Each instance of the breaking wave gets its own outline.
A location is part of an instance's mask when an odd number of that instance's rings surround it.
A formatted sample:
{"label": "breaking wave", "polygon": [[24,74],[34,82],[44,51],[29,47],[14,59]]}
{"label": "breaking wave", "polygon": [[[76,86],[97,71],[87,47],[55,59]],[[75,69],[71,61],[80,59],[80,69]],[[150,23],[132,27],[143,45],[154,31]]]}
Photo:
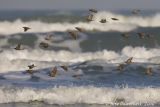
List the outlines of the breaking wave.
{"label": "breaking wave", "polygon": [[134,57],[133,61],[135,62],[156,63],[160,63],[160,61],[158,60],[160,57],[160,49],[155,48],[149,49],[148,49],[144,47],[136,47],[126,46],[120,51],[122,52],[118,52],[107,50],[100,51],[94,52],[89,52],[83,53],[79,52],[61,51],[50,51],[38,49],[32,50],[23,50],[19,51],[13,50],[3,50],[0,54],[0,59],[2,63],[1,63],[0,67],[2,72],[17,70],[17,71],[26,69],[26,65],[31,63],[31,62],[36,64],[38,66],[39,64],[40,68],[42,68],[48,66],[50,66],[55,63],[52,62],[74,63],[83,62],[87,61],[98,60],[102,60],[109,63],[120,63],[130,57]]}
{"label": "breaking wave", "polygon": [[158,88],[153,88],[149,87],[143,88],[127,88],[129,87],[121,88],[111,88],[103,87],[83,86],[79,86],[81,87],[73,86],[70,87],[62,86],[51,88],[44,89],[30,88],[25,88],[9,86],[1,86],[0,88],[0,92],[1,96],[0,99],[0,103],[22,102],[30,102],[37,101],[44,102],[50,104],[56,104],[60,105],[69,104],[75,104],[79,103],[90,104],[101,104],[120,105],[138,105],[149,104],[147,105],[159,104],[160,100],[160,94],[159,96],[160,89]]}
{"label": "breaking wave", "polygon": [[[79,27],[81,27],[87,30],[91,30],[108,31],[115,31],[126,32],[134,30],[138,27],[160,27],[159,18],[160,20],[160,14],[158,13],[152,16],[126,16],[118,14],[116,14],[108,12],[100,12],[96,14],[95,13],[94,21],[90,22],[91,23],[83,22],[70,23],[66,22],[62,23],[58,22],[54,23],[48,23],[37,20],[25,22],[21,21],[21,19],[18,19],[12,22],[8,21],[1,21],[0,24],[0,34],[5,34],[5,35],[9,34],[22,33],[22,27],[25,26],[30,26],[32,29],[28,32],[42,32],[61,31],[65,31],[69,29],[73,29],[78,26]],[[108,22],[104,24],[103,24],[99,22],[102,18],[106,18]],[[110,19],[113,17],[115,17],[119,19],[119,21],[114,21]]]}

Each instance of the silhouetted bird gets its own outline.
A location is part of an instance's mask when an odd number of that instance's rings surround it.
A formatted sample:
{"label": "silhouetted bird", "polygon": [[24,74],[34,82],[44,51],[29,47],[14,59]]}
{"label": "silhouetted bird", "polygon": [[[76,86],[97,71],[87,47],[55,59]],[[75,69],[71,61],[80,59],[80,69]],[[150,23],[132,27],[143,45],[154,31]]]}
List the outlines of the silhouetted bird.
{"label": "silhouetted bird", "polygon": [[90,12],[96,13],[99,12],[95,9],[89,9]]}
{"label": "silhouetted bird", "polygon": [[133,59],[133,57],[130,58],[125,61],[126,64],[131,64]]}
{"label": "silhouetted bird", "polygon": [[128,33],[124,33],[120,35],[123,37],[126,38],[130,37],[129,36],[129,34]]}
{"label": "silhouetted bird", "polygon": [[113,20],[118,21],[120,19],[114,18],[110,18]]}
{"label": "silhouetted bird", "polygon": [[144,32],[139,32],[141,33],[137,33],[139,37],[139,38],[144,39],[146,35]]}
{"label": "silhouetted bird", "polygon": [[47,48],[49,47],[49,44],[44,42],[41,42],[39,45],[40,47]]}
{"label": "silhouetted bird", "polygon": [[29,69],[34,69],[32,68],[36,67],[33,63],[32,65],[28,65]]}
{"label": "silhouetted bird", "polygon": [[152,75],[153,73],[153,71],[151,67],[148,67],[145,72],[147,76],[148,75]]}
{"label": "silhouetted bird", "polygon": [[93,14],[89,14],[91,15],[88,15],[86,19],[88,22],[93,21]]}
{"label": "silhouetted bird", "polygon": [[64,65],[59,67],[63,68],[65,71],[68,71],[68,67]]}
{"label": "silhouetted bird", "polygon": [[125,64],[119,64],[117,68],[117,70],[121,70],[120,71],[124,69]]}
{"label": "silhouetted bird", "polygon": [[18,50],[24,50],[21,48],[21,44],[19,44],[13,49]]}
{"label": "silhouetted bird", "polygon": [[84,29],[79,27],[75,27],[75,29],[76,29],[80,32],[84,32]]}
{"label": "silhouetted bird", "polygon": [[25,32],[29,30],[30,29],[32,28],[27,27],[23,27],[24,31]]}
{"label": "silhouetted bird", "polygon": [[52,39],[52,35],[47,35],[45,38],[45,40],[50,41]]}
{"label": "silhouetted bird", "polygon": [[57,67],[54,67],[52,71],[50,72],[49,76],[54,77],[56,76],[57,72]]}
{"label": "silhouetted bird", "polygon": [[68,31],[68,32],[72,38],[76,40],[77,38],[77,32],[75,31],[70,31],[72,30]]}
{"label": "silhouetted bird", "polygon": [[101,19],[100,22],[102,23],[106,23],[107,22],[106,19]]}

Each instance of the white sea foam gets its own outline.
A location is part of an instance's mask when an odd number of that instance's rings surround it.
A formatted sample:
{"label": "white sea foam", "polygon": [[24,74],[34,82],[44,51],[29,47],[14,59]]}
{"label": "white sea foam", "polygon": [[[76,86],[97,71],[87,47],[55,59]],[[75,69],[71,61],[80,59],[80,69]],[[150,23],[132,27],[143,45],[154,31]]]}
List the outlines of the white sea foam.
{"label": "white sea foam", "polygon": [[57,105],[70,104],[82,103],[89,104],[105,104],[118,105],[116,104],[125,105],[132,105],[151,104],[156,104],[160,102],[160,97],[159,92],[160,94],[160,89],[158,88],[132,88],[120,88],[122,89],[116,88],[107,88],[87,86],[75,87],[73,86],[69,87],[63,86],[51,88],[44,89],[28,88],[21,88],[10,86],[1,86],[0,89],[0,95],[1,95],[0,99],[0,103],[20,102],[40,101],[42,101],[49,104],[59,104]]}
{"label": "white sea foam", "polygon": [[[41,32],[60,31],[65,31],[69,29],[75,29],[75,27],[82,27],[87,30],[92,30],[96,29],[102,31],[109,31],[113,30],[116,31],[125,32],[133,30],[137,28],[138,27],[159,27],[160,25],[159,21],[160,17],[160,14],[158,13],[152,16],[131,16],[125,16],[108,12],[100,12],[96,14],[95,13],[94,21],[90,23],[83,22],[71,23],[66,22],[62,23],[57,22],[55,23],[48,23],[42,22],[37,20],[33,21],[24,22],[19,19],[16,20],[12,22],[6,21],[0,22],[0,34],[9,34],[22,33],[23,31],[22,27],[24,26],[28,26],[32,28],[27,32]],[[108,22],[104,24],[103,24],[99,22],[101,18],[106,18]],[[117,18],[120,20],[118,21],[114,21],[110,19],[113,17]]]}
{"label": "white sea foam", "polygon": [[[45,51],[40,49],[28,50],[17,51],[15,50],[2,50],[4,51],[0,53],[0,59],[1,65],[0,63],[1,72],[17,71],[22,70],[26,70],[28,65],[33,64],[33,63],[37,65],[37,69],[40,69],[48,67],[53,67],[54,64],[55,66],[57,62],[70,63],[75,63],[88,61],[93,60],[103,60],[109,63],[119,63],[123,62],[129,58],[129,57],[133,57],[133,61],[136,62],[141,62],[150,63],[150,62],[158,64],[159,63],[160,49],[155,48],[149,49],[142,47],[135,47],[127,46],[123,48],[121,52],[118,53],[114,51],[106,50],[94,52],[87,52],[83,53],[79,52],[61,51],[51,51],[45,50]],[[155,59],[156,56],[156,61]]]}

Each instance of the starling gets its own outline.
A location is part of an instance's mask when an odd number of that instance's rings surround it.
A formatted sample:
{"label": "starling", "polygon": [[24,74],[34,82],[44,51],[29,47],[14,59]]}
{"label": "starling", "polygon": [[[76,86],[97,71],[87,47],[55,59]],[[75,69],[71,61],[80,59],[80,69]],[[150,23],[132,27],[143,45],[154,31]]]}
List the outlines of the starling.
{"label": "starling", "polygon": [[129,36],[129,34],[128,33],[124,33],[120,35],[123,37],[126,38],[130,37]]}
{"label": "starling", "polygon": [[139,32],[141,33],[137,33],[139,37],[139,38],[144,39],[146,34],[143,32]]}
{"label": "starling", "polygon": [[126,64],[131,64],[133,59],[133,57],[130,58],[125,61]]}
{"label": "starling", "polygon": [[17,46],[13,49],[18,50],[24,50],[21,48],[21,44],[17,44]]}
{"label": "starling", "polygon": [[29,69],[34,69],[32,68],[36,67],[33,63],[32,65],[28,65]]}
{"label": "starling", "polygon": [[29,30],[30,29],[32,28],[27,27],[23,27],[24,31],[25,32]]}
{"label": "starling", "polygon": [[70,31],[72,30],[68,31],[68,32],[73,39],[76,40],[77,38],[77,32],[75,31]]}
{"label": "starling", "polygon": [[116,21],[120,20],[116,18],[111,18],[112,20]]}
{"label": "starling", "polygon": [[75,29],[76,29],[80,32],[84,32],[84,29],[79,27],[75,27]]}
{"label": "starling", "polygon": [[47,48],[49,47],[49,44],[44,42],[41,42],[39,45],[40,47]]}
{"label": "starling", "polygon": [[125,65],[123,64],[119,64],[117,68],[117,70],[123,71],[121,70],[123,70]]}
{"label": "starling", "polygon": [[145,72],[147,76],[148,75],[152,75],[153,73],[153,71],[151,67],[148,67]]}
{"label": "starling", "polygon": [[101,19],[100,22],[102,23],[106,23],[107,22],[106,19]]}
{"label": "starling", "polygon": [[93,14],[89,14],[91,15],[88,15],[86,19],[88,22],[93,21]]}
{"label": "starling", "polygon": [[63,68],[65,71],[68,71],[68,67],[64,65],[59,67]]}
{"label": "starling", "polygon": [[52,35],[49,35],[45,37],[45,40],[50,41],[52,39]]}
{"label": "starling", "polygon": [[49,76],[54,77],[56,76],[57,72],[57,67],[54,67],[52,71],[50,72]]}

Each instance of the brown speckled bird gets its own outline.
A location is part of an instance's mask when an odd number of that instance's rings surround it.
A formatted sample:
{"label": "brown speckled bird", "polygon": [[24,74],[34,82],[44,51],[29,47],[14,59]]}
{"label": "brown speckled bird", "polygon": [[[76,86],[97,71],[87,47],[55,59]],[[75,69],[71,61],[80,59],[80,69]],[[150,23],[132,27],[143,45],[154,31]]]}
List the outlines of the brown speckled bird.
{"label": "brown speckled bird", "polygon": [[49,76],[54,77],[56,76],[57,72],[57,67],[54,67],[50,73]]}
{"label": "brown speckled bird", "polygon": [[69,30],[68,32],[73,39],[76,40],[77,39],[77,35],[78,35],[76,31],[73,31]]}
{"label": "brown speckled bird", "polygon": [[147,75],[152,75],[153,73],[153,71],[151,67],[147,67],[149,68],[146,68],[145,73]]}
{"label": "brown speckled bird", "polygon": [[126,38],[130,37],[129,36],[129,34],[128,33],[124,33],[120,35],[123,37]]}
{"label": "brown speckled bird", "polygon": [[120,64],[117,66],[117,70],[122,71],[124,68],[125,64]]}
{"label": "brown speckled bird", "polygon": [[42,42],[38,45],[43,48],[48,48],[49,46],[49,44],[45,42]]}
{"label": "brown speckled bird", "polygon": [[48,41],[51,41],[52,37],[52,35],[47,35],[44,39]]}
{"label": "brown speckled bird", "polygon": [[25,50],[21,48],[21,44],[17,44],[17,46],[13,49],[18,50]]}
{"label": "brown speckled bird", "polygon": [[144,32],[140,32],[138,33],[137,33],[139,37],[139,38],[144,39],[146,35]]}

